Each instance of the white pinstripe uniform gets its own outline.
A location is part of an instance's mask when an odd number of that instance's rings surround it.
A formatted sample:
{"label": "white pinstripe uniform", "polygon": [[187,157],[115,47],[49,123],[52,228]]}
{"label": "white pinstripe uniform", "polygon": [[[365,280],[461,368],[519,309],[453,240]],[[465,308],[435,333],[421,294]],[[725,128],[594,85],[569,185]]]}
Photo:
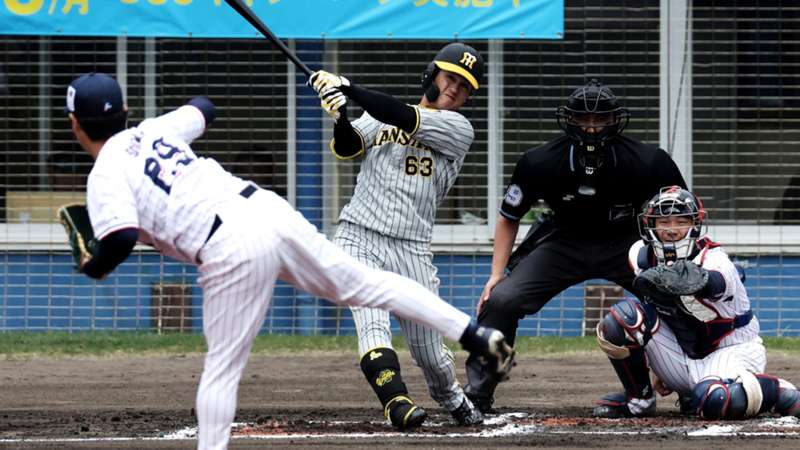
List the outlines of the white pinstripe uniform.
{"label": "white pinstripe uniform", "polygon": [[[652,339],[645,347],[649,365],[662,382],[672,390],[687,395],[699,381],[709,376],[736,379],[740,373],[763,373],[766,365],[766,352],[759,334],[760,329],[758,321],[754,316],[747,325],[735,329],[721,340],[717,349],[703,359],[690,359],[679,344],[669,325],[662,320]],[[725,278],[725,291],[719,300],[705,299],[698,299],[688,305],[694,316],[705,323],[720,318],[731,319],[750,311],[750,304],[746,290],[732,261],[722,248],[706,246],[692,261],[708,270],[718,271]],[[637,256],[644,245],[643,241],[638,241],[630,249],[629,260],[637,276],[644,270],[637,265]]]}
{"label": "white pinstripe uniform", "polygon": [[[285,201],[271,191],[249,188],[250,197],[243,196],[250,184],[230,174],[212,159],[197,157],[188,144],[201,135],[206,125],[202,113],[192,105],[184,107],[117,134],[107,141],[97,158],[88,180],[87,201],[93,227],[100,240],[113,231],[128,228],[138,228],[140,240],[152,245],[162,253],[187,263],[199,264],[199,282],[203,290],[203,327],[208,349],[197,395],[198,448],[211,449],[226,448],[235,411],[238,385],[253,341],[262,323],[277,279],[282,279],[307,292],[344,304],[386,309],[404,318],[434,328],[451,339],[458,340],[470,321],[469,317],[437,297],[424,287],[398,275],[372,269],[356,261],[330,242]],[[216,216],[222,224],[206,243]]]}
{"label": "white pinstripe uniform", "polygon": [[[360,136],[366,150],[351,201],[343,208],[334,241],[352,256],[369,266],[394,272],[413,279],[437,294],[439,282],[430,249],[434,220],[437,208],[454,183],[474,138],[474,131],[469,121],[458,112],[414,106],[418,113],[418,125],[414,133],[407,133],[395,127],[382,123],[365,113],[351,124]],[[405,335],[412,357],[422,369],[433,399],[450,411],[459,407],[465,398],[461,387],[456,379],[453,354],[444,344],[440,333],[400,318],[399,323]],[[375,347],[392,347],[389,313],[371,308],[353,307],[352,311],[359,339],[359,350],[362,356]]]}

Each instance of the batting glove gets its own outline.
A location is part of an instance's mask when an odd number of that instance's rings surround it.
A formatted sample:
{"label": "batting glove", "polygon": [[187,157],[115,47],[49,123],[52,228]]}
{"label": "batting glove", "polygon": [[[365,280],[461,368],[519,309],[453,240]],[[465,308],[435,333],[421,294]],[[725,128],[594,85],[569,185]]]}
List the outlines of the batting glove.
{"label": "batting glove", "polygon": [[339,88],[342,86],[350,86],[350,82],[347,78],[322,70],[315,72],[310,76],[309,81],[310,84],[317,93],[320,94],[331,88]]}
{"label": "batting glove", "polygon": [[322,109],[336,122],[340,118],[341,114],[339,110],[345,106],[347,102],[347,97],[337,88],[330,88],[323,91],[319,94]]}

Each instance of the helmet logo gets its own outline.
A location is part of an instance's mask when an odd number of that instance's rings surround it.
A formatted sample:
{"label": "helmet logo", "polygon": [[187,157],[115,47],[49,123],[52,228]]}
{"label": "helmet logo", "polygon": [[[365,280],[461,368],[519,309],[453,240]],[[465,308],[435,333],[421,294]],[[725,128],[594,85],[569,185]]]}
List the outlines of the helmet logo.
{"label": "helmet logo", "polygon": [[473,66],[477,60],[476,56],[468,52],[463,52],[462,56],[459,62],[461,64],[469,68],[470,70],[473,69]]}

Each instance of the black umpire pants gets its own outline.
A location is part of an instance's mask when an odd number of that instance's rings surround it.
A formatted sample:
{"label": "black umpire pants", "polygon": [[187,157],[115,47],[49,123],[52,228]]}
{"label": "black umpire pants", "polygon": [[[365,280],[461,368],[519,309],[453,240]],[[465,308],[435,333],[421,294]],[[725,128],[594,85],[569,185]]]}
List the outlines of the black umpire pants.
{"label": "black umpire pants", "polygon": [[535,248],[517,264],[508,276],[494,287],[478,318],[480,325],[493,327],[503,332],[510,345],[514,344],[519,321],[527,315],[537,313],[548,301],[567,288],[590,279],[605,279],[617,284],[631,292],[634,275],[628,261],[628,252],[632,244],[640,238],[637,234],[597,237],[582,237],[559,229]]}

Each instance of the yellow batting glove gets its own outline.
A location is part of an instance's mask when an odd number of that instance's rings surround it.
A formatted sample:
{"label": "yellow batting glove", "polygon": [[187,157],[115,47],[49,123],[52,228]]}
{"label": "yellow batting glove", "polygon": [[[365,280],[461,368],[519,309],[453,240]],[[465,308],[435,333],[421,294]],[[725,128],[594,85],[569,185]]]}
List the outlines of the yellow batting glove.
{"label": "yellow batting glove", "polygon": [[346,105],[347,101],[347,97],[337,88],[329,88],[319,94],[322,109],[337,122],[340,117],[339,109]]}
{"label": "yellow batting glove", "polygon": [[347,78],[322,70],[312,73],[309,79],[309,82],[315,91],[319,94],[332,88],[338,88],[342,86],[350,86],[350,82]]}

